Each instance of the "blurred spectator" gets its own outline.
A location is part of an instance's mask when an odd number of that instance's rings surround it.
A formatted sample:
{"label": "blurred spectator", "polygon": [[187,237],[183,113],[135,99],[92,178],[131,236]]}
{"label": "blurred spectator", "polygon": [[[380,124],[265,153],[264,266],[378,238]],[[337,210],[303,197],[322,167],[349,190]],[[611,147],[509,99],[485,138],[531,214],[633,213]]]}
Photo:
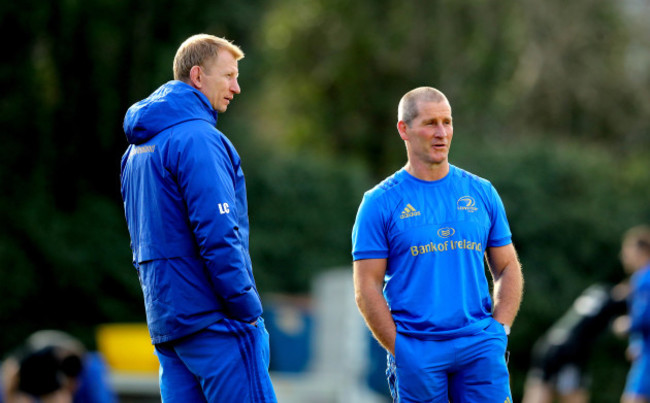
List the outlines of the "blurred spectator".
{"label": "blurred spectator", "polygon": [[625,313],[626,305],[625,300],[626,294],[625,287],[621,285],[614,287],[602,284],[596,284],[589,287],[578,297],[570,308],[535,344],[533,348],[531,369],[528,374],[524,392],[523,403],[552,403],[556,397],[562,403],[581,403],[589,401],[589,375],[584,371],[596,340],[614,318]]}
{"label": "blurred spectator", "polygon": [[636,226],[626,232],[623,238],[621,252],[621,261],[624,269],[630,276],[630,290],[628,299],[629,315],[623,316],[617,319],[614,324],[614,328],[617,333],[623,335],[629,335],[629,344],[627,355],[632,362],[621,401],[623,403],[650,403],[650,226]]}
{"label": "blurred spectator", "polygon": [[81,342],[66,333],[53,330],[44,330],[32,334],[21,347],[8,357],[2,364],[1,370],[2,376],[0,384],[0,403],[114,403],[118,400],[108,384],[108,372],[103,360],[98,353],[87,351]]}

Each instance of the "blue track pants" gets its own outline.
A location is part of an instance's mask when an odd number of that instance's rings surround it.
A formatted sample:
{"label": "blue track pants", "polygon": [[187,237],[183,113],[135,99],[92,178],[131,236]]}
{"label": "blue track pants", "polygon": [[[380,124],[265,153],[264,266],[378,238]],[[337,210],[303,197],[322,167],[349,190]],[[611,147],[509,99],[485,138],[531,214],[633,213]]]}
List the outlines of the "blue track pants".
{"label": "blue track pants", "polygon": [[156,345],[156,353],[160,362],[160,389],[163,403],[197,403],[201,402],[216,403],[248,403],[277,402],[268,372],[269,360],[269,338],[261,317],[255,326],[235,320],[225,318],[201,331],[181,339]]}

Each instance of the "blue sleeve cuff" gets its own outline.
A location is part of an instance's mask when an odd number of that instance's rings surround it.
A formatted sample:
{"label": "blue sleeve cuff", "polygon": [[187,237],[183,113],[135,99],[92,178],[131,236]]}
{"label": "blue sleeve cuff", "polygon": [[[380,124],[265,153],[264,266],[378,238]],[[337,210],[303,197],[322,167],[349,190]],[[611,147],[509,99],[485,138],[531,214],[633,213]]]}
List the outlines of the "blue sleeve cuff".
{"label": "blue sleeve cuff", "polygon": [[499,247],[508,245],[512,243],[511,237],[509,235],[508,237],[500,238],[501,239],[490,240],[488,243],[488,247]]}
{"label": "blue sleeve cuff", "polygon": [[258,319],[262,314],[263,310],[259,296],[254,288],[250,288],[247,292],[241,294],[226,301],[228,312],[228,316],[239,321],[250,323]]}
{"label": "blue sleeve cuff", "polygon": [[388,258],[388,253],[385,251],[354,251],[352,255],[353,255],[353,260],[355,261],[359,260],[372,259],[384,259]]}

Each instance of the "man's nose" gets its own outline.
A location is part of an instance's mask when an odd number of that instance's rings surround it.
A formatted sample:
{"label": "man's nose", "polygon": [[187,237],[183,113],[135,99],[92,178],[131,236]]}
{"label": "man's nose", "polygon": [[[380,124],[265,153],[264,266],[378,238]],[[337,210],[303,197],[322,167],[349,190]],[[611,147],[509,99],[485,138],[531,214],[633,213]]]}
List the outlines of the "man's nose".
{"label": "man's nose", "polygon": [[239,94],[241,91],[241,89],[237,80],[234,80],[233,84],[231,86],[231,91],[234,93]]}
{"label": "man's nose", "polygon": [[446,134],[446,132],[442,123],[438,123],[434,125],[434,135],[438,137],[444,137]]}

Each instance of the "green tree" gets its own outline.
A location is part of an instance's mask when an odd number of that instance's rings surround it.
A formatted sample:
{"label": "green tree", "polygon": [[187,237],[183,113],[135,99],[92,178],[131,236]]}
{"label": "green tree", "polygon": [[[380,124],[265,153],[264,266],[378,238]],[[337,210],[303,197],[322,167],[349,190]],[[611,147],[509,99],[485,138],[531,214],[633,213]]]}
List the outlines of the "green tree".
{"label": "green tree", "polygon": [[[511,339],[513,390],[519,395],[531,344],[585,286],[594,281],[617,281],[621,274],[617,259],[619,236],[629,225],[650,221],[649,119],[650,47],[646,14],[631,1],[518,2],[361,0],[356,2],[287,0],[207,3],[195,0],[55,2],[30,1],[0,5],[0,31],[14,43],[0,66],[0,123],[3,144],[0,148],[0,293],[0,353],[14,346],[29,332],[48,325],[74,330],[91,344],[94,325],[102,321],[143,320],[143,310],[137,278],[130,263],[129,242],[119,196],[119,159],[127,145],[120,126],[126,109],[172,77],[171,60],[178,45],[190,34],[206,32],[228,37],[243,47],[247,57],[240,63],[242,93],[218,125],[239,148],[248,180],[253,261],[261,291],[307,292],[314,272],[350,262],[350,231],[362,192],[405,162],[404,148],[395,131],[397,101],[407,90],[424,84],[441,88],[453,102],[456,132],[451,161],[493,181],[504,199],[528,282],[522,311]],[[613,348],[594,362],[595,385],[613,385],[594,396],[594,401],[616,401],[625,368],[620,355],[621,342],[605,338],[600,346]]]}

